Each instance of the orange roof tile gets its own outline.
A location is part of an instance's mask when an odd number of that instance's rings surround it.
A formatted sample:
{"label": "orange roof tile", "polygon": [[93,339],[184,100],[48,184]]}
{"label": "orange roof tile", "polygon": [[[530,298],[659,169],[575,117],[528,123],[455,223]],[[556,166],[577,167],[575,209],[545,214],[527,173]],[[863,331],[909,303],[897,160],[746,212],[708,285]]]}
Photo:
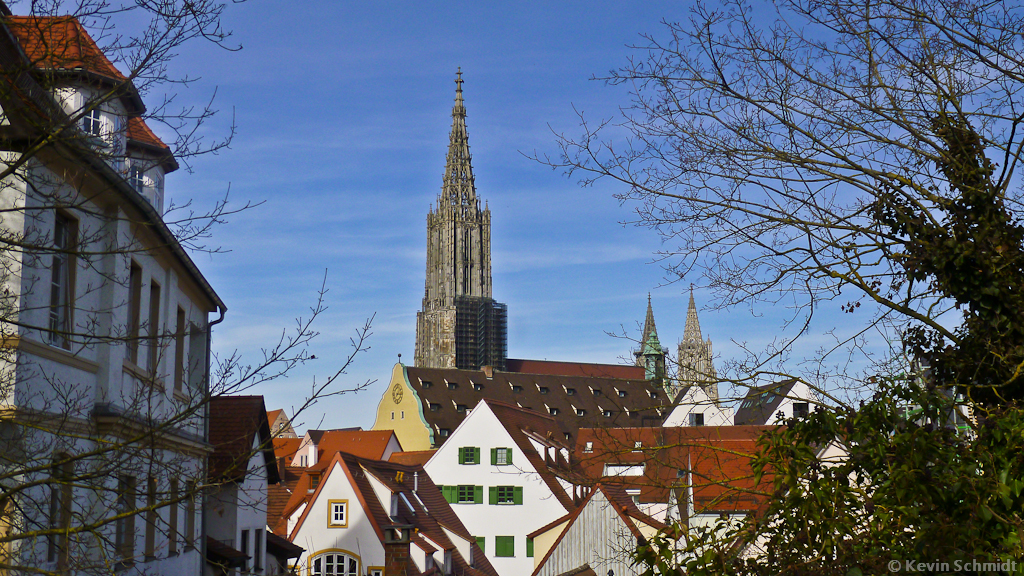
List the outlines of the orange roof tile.
{"label": "orange roof tile", "polygon": [[409,451],[405,452],[394,452],[389,458],[389,462],[397,463],[407,465],[423,465],[431,458],[436,451],[436,450]]}
{"label": "orange roof tile", "polygon": [[127,135],[128,139],[169,151],[169,147],[155,135],[142,118],[133,116],[128,119]]}
{"label": "orange roof tile", "polygon": [[18,40],[31,63],[38,68],[50,70],[82,70],[95,73],[118,82],[127,81],[125,77],[99,48],[77,18],[70,16],[47,17],[31,16],[12,16],[7,18],[7,25]]}
{"label": "orange roof tile", "polygon": [[317,459],[318,463],[324,463],[330,460],[335,453],[344,452],[363,458],[375,460],[381,460],[384,456],[388,443],[395,434],[393,430],[325,430],[317,443],[318,452]]}
{"label": "orange roof tile", "polygon": [[[581,429],[573,460],[580,475],[592,482],[612,482],[640,490],[640,501],[644,503],[667,502],[670,488],[687,482],[687,470],[692,479],[695,510],[699,512],[756,511],[764,503],[772,482],[771,474],[766,474],[758,483],[753,476],[750,462],[758,450],[757,442],[761,434],[774,427],[756,426],[724,426],[713,427]],[[644,465],[643,475],[638,476],[615,476],[610,479],[604,476],[606,464]],[[591,445],[590,451],[586,450],[588,441]]]}

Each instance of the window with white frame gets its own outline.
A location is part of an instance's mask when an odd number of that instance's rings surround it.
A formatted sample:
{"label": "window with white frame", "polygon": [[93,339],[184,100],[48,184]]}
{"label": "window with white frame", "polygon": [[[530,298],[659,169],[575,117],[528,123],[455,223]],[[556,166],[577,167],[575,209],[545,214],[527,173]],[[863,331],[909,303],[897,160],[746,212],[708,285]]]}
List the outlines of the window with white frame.
{"label": "window with white frame", "polygon": [[130,165],[128,171],[128,181],[132,188],[141,193],[144,192],[147,185],[147,181],[144,167],[138,164],[133,161]]}
{"label": "window with white frame", "polygon": [[87,134],[98,137],[101,137],[103,133],[103,123],[101,113],[98,108],[94,108],[88,111],[82,118],[82,128]]}
{"label": "window with white frame", "polygon": [[359,576],[359,560],[355,557],[343,553],[335,552],[329,552],[312,557],[310,561],[310,576]]}
{"label": "window with white frame", "polygon": [[329,500],[329,515],[328,526],[334,528],[347,527],[348,523],[348,500]]}
{"label": "window with white frame", "polygon": [[63,348],[70,348],[70,338],[74,293],[74,271],[75,261],[73,254],[77,240],[77,222],[62,212],[55,212],[53,245],[54,250],[51,269],[49,323],[49,344]]}

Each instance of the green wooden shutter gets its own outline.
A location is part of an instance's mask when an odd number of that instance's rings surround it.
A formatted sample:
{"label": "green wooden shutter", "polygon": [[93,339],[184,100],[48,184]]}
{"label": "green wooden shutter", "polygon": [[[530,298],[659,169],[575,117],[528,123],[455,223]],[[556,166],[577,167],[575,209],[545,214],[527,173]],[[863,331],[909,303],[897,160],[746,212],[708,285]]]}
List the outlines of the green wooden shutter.
{"label": "green wooden shutter", "polygon": [[461,464],[465,464],[465,454],[464,449],[465,448],[461,447],[458,450],[458,463]]}
{"label": "green wooden shutter", "polygon": [[497,487],[492,485],[489,489],[489,505],[493,505],[497,504]]}
{"label": "green wooden shutter", "polygon": [[533,538],[527,538],[526,548],[527,556],[532,558],[534,555],[534,542]]}
{"label": "green wooden shutter", "polygon": [[457,497],[458,485],[445,485],[443,493],[445,498],[448,503],[454,503],[457,501]]}
{"label": "green wooden shutter", "polygon": [[512,465],[513,463],[512,456],[513,458],[513,450],[510,446],[509,448],[506,448],[506,464],[508,465]]}
{"label": "green wooden shutter", "polygon": [[482,500],[483,486],[474,486],[474,504],[482,504]]}
{"label": "green wooden shutter", "polygon": [[486,542],[486,538],[484,537],[476,537],[476,542],[481,551],[485,553],[486,554],[485,544]]}
{"label": "green wooden shutter", "polygon": [[514,488],[513,501],[514,499],[514,504],[519,505],[523,505],[523,487],[517,486]]}
{"label": "green wooden shutter", "polygon": [[474,447],[473,449],[475,454],[473,464],[481,464],[482,462],[482,452],[480,447]]}
{"label": "green wooden shutter", "polygon": [[491,461],[491,465],[496,465],[497,463],[497,448],[491,448],[490,451]]}

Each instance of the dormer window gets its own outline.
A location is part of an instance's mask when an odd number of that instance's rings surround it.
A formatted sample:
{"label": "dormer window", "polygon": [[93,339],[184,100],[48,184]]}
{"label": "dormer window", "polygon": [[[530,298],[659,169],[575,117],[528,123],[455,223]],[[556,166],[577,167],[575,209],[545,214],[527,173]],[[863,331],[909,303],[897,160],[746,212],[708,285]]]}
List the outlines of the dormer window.
{"label": "dormer window", "polygon": [[441,404],[435,403],[430,403],[429,406],[429,410],[432,412],[436,412],[440,411],[442,407]]}
{"label": "dormer window", "polygon": [[608,418],[612,417],[613,413],[612,410],[603,410],[602,413],[604,417]]}
{"label": "dormer window", "polygon": [[566,395],[569,396],[573,396],[577,393],[576,392],[575,388],[565,388]]}
{"label": "dormer window", "polygon": [[103,135],[103,124],[100,110],[97,108],[93,108],[84,115],[82,119],[82,129],[88,134],[93,136],[100,137]]}
{"label": "dormer window", "polygon": [[657,393],[654,391],[649,391],[650,398],[653,399],[657,399]]}
{"label": "dormer window", "polygon": [[581,417],[584,416],[585,416],[586,412],[585,410],[586,409],[578,408],[576,410],[576,415]]}
{"label": "dormer window", "polygon": [[512,392],[515,393],[520,393],[523,391],[523,387],[519,385],[513,385],[512,388]]}
{"label": "dormer window", "polygon": [[618,395],[620,398],[624,398],[627,396],[627,392],[624,390],[617,390]]}
{"label": "dormer window", "polygon": [[458,384],[455,382],[447,382],[447,388],[450,390],[454,390],[458,388]]}
{"label": "dormer window", "polygon": [[456,404],[456,411],[461,414],[467,413],[466,412],[468,407],[464,404]]}
{"label": "dormer window", "polygon": [[547,395],[549,391],[548,387],[540,386],[538,386],[539,393],[543,395]]}
{"label": "dormer window", "polygon": [[473,383],[473,387],[475,391],[480,391],[483,389],[483,385],[479,383]]}
{"label": "dormer window", "polygon": [[431,387],[432,383],[429,381],[422,381],[421,379],[421,387],[424,389],[428,389]]}
{"label": "dormer window", "polygon": [[554,416],[558,415],[560,411],[559,408],[555,407],[549,407],[549,413],[553,416]]}

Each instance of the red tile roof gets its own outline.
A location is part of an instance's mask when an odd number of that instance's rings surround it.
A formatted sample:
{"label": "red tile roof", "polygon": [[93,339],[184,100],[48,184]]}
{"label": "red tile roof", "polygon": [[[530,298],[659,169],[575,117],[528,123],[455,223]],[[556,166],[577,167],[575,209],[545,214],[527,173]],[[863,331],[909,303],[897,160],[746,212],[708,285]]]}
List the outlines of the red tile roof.
{"label": "red tile roof", "polygon": [[633,365],[604,364],[524,359],[506,359],[506,372],[525,373],[544,375],[554,375],[641,380],[645,379],[645,368]]}
{"label": "red tile roof", "polygon": [[38,68],[48,70],[79,70],[95,73],[117,82],[125,82],[126,78],[99,48],[77,18],[69,16],[48,17],[28,16],[11,16],[6,19],[8,27],[18,40],[31,63]]}
{"label": "red tile roof", "polygon": [[209,457],[209,473],[211,478],[216,480],[239,481],[245,478],[249,461],[252,457],[254,444],[258,443],[265,459],[269,484],[277,483],[279,479],[269,428],[265,415],[263,396],[219,396],[211,399],[209,405],[209,441],[214,450]]}
{"label": "red tile roof", "polygon": [[418,451],[395,452],[390,456],[388,461],[391,462],[407,465],[423,465],[432,457],[436,450],[424,450]]}
{"label": "red tile roof", "polygon": [[143,144],[169,151],[169,147],[155,135],[142,118],[133,116],[128,119],[127,138]]}
{"label": "red tile roof", "polygon": [[344,452],[368,459],[379,460],[384,457],[388,445],[395,433],[391,430],[325,430],[323,431],[310,431],[312,437],[314,432],[319,432],[319,438],[314,438],[317,448],[317,456],[318,468],[323,468],[322,464],[326,465],[335,453]]}
{"label": "red tile roof", "polygon": [[[640,501],[644,503],[669,502],[669,489],[686,483],[692,477],[695,511],[700,512],[750,512],[758,510],[766,500],[773,479],[767,473],[759,483],[752,477],[751,460],[758,450],[757,442],[762,432],[774,427],[752,426],[724,426],[718,427],[642,428],[607,429],[581,429],[573,459],[576,471],[589,482],[610,482],[604,475],[606,464],[644,465],[643,475],[637,476],[616,476],[610,481],[640,490]],[[586,450],[587,442],[591,443],[591,451]]]}

